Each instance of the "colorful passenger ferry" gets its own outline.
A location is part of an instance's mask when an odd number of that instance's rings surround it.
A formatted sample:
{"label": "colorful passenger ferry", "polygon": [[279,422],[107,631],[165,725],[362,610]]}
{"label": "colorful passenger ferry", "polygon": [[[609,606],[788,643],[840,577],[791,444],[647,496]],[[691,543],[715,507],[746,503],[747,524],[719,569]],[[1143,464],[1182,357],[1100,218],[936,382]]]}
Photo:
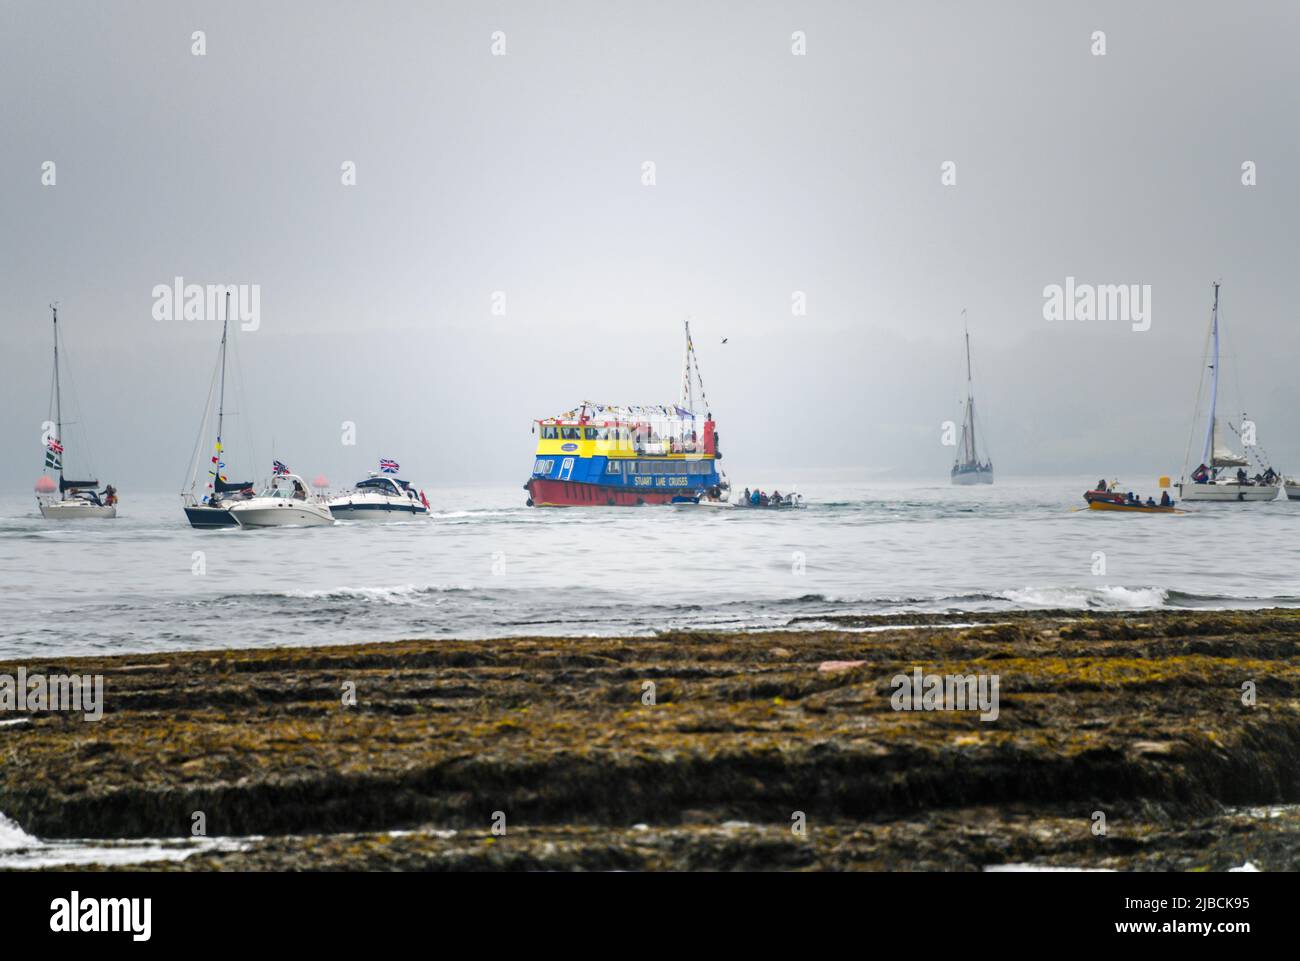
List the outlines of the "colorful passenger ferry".
{"label": "colorful passenger ferry", "polygon": [[[525,485],[529,506],[632,506],[648,504],[697,503],[703,498],[723,498],[728,485],[717,463],[720,459],[719,436],[704,393],[687,324],[687,351],[681,401],[670,405],[608,405],[585,402],[567,413],[536,421],[538,441],[531,477]],[[695,403],[697,383],[704,413],[697,413]]]}

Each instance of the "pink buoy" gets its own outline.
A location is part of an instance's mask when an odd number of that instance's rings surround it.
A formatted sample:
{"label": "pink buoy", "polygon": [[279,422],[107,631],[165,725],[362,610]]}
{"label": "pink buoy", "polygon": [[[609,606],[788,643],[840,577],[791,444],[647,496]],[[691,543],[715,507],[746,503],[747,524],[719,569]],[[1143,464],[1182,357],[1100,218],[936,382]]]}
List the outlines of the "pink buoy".
{"label": "pink buoy", "polygon": [[328,479],[322,474],[318,474],[312,482],[313,487],[319,490],[326,489],[329,485]]}
{"label": "pink buoy", "polygon": [[46,476],[42,476],[35,482],[35,492],[42,494],[49,494],[57,491],[57,485],[53,478]]}

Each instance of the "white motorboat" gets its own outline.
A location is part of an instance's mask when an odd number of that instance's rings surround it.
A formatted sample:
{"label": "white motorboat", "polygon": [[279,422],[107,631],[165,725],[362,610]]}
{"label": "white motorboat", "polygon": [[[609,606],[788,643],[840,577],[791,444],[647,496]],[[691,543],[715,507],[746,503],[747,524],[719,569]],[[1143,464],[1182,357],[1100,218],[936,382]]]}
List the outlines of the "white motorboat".
{"label": "white motorboat", "polygon": [[969,332],[967,327],[965,334],[967,377],[967,391],[963,414],[962,431],[957,455],[950,473],[952,484],[962,486],[982,484],[992,485],[994,476],[991,458],[980,462],[976,445],[976,422],[971,369]]}
{"label": "white motorboat", "polygon": [[61,390],[59,347],[60,339],[56,305],[51,305],[54,334],[53,358],[54,362],[53,388],[54,414],[54,433],[46,438],[44,469],[58,472],[57,488],[50,484],[50,493],[37,494],[38,506],[43,517],[56,520],[108,519],[117,517],[117,493],[113,485],[106,485],[103,491],[96,490],[100,483],[96,480],[68,480],[64,473],[65,442]]}
{"label": "white motorboat", "polygon": [[267,487],[252,498],[231,504],[228,509],[231,517],[243,528],[258,528],[292,526],[325,526],[334,524],[334,518],[326,501],[310,491],[300,476],[290,473],[276,473]]}
{"label": "white motorboat", "polygon": [[334,517],[340,520],[375,521],[386,522],[430,517],[430,510],[426,499],[407,482],[385,473],[371,472],[367,478],[357,483],[352,490],[329,498],[328,505]]}
{"label": "white motorboat", "polygon": [[[1207,422],[1200,465],[1188,473],[1189,460],[1185,459],[1183,476],[1177,486],[1182,501],[1226,502],[1267,501],[1277,499],[1281,491],[1282,479],[1267,462],[1262,450],[1254,440],[1254,426],[1243,413],[1238,426],[1217,417],[1217,408],[1220,379],[1220,315],[1219,292],[1220,284],[1215,282],[1206,368],[1209,372],[1209,397]],[[1224,425],[1239,438],[1244,453],[1238,453],[1221,431]],[[1248,454],[1256,460],[1258,468],[1252,477],[1246,469],[1252,465]],[[1206,380],[1203,373],[1201,389],[1198,393],[1198,411]],[[1189,439],[1188,455],[1192,447]]]}

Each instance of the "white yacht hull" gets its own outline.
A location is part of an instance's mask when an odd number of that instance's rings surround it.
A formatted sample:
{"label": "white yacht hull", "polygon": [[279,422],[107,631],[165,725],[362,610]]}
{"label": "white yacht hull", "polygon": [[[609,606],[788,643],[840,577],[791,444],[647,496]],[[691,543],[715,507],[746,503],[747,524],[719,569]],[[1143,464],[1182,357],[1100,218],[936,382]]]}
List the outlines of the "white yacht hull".
{"label": "white yacht hull", "polygon": [[1227,502],[1268,501],[1277,499],[1279,491],[1278,486],[1242,485],[1235,483],[1210,483],[1204,484],[1188,483],[1177,485],[1180,493],[1180,500],[1188,502]]}
{"label": "white yacht hull", "polygon": [[335,519],[342,520],[374,522],[389,522],[428,518],[431,512],[421,504],[394,502],[394,498],[365,498],[344,496],[329,500],[329,508]]}
{"label": "white yacht hull", "polygon": [[979,470],[975,471],[956,472],[951,475],[952,484],[960,486],[985,485],[993,485],[993,470]]}
{"label": "white yacht hull", "polygon": [[42,516],[48,519],[68,520],[73,519],[103,519],[114,518],[118,515],[115,506],[94,505],[93,503],[74,501],[59,501],[49,502],[41,501],[39,505]]}
{"label": "white yacht hull", "polygon": [[260,528],[291,526],[325,526],[334,524],[334,519],[328,507],[308,504],[297,504],[290,502],[279,502],[265,505],[250,504],[231,506],[229,513],[241,527]]}
{"label": "white yacht hull", "polygon": [[1288,500],[1300,501],[1300,485],[1287,484],[1285,487],[1286,496]]}

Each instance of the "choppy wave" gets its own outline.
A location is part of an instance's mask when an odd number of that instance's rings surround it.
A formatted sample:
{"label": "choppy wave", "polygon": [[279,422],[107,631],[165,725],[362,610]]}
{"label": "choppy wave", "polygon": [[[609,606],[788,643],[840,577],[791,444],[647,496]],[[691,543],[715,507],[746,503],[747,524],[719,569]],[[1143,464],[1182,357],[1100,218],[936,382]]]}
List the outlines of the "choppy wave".
{"label": "choppy wave", "polygon": [[422,596],[443,594],[453,592],[468,592],[474,590],[470,586],[450,584],[442,585],[426,585],[406,584],[390,587],[341,587],[323,590],[269,592],[257,595],[264,598],[278,597],[305,600],[358,600],[371,603],[408,604],[416,602]]}

